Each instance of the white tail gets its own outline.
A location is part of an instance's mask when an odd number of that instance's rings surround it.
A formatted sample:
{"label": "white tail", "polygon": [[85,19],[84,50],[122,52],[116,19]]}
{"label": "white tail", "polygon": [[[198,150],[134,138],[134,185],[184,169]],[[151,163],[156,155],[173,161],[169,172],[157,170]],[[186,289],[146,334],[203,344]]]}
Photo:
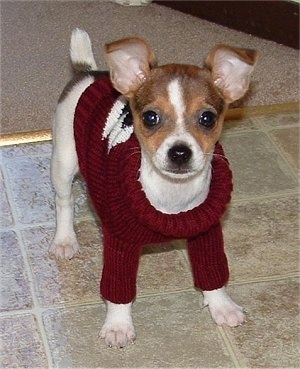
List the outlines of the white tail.
{"label": "white tail", "polygon": [[70,55],[71,59],[74,69],[78,71],[83,72],[94,70],[97,70],[97,66],[93,55],[91,42],[88,34],[83,30],[77,28],[72,31],[70,46]]}

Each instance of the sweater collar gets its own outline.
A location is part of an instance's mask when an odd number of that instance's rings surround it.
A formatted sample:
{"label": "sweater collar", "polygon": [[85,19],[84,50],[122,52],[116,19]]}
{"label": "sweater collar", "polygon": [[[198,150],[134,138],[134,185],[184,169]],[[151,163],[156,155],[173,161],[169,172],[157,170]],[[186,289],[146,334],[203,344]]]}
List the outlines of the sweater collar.
{"label": "sweater collar", "polygon": [[[140,146],[134,133],[126,146],[126,152],[122,153],[124,159],[123,164],[124,166],[121,171],[121,187],[123,190],[123,199],[127,199],[127,204],[131,211],[139,222],[157,232],[167,236],[179,238],[188,238],[197,236],[200,233],[205,232],[218,223],[231,197],[232,185],[232,176],[227,159],[224,157],[224,153],[220,144],[216,145],[212,162],[212,177],[209,194],[207,198],[202,204],[191,210],[175,214],[166,214],[159,211],[154,208],[146,197],[139,180],[138,181],[141,159],[140,150]],[[119,149],[124,146],[120,144]]]}

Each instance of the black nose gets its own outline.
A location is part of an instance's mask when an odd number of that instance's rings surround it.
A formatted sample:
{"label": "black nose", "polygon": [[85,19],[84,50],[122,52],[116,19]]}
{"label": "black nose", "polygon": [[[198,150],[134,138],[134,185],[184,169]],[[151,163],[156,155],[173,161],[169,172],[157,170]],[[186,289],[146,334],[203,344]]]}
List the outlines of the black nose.
{"label": "black nose", "polygon": [[181,144],[177,145],[176,145],[169,149],[168,154],[169,159],[175,164],[180,166],[181,165],[186,164],[190,159],[192,155],[192,152],[190,148],[185,145]]}

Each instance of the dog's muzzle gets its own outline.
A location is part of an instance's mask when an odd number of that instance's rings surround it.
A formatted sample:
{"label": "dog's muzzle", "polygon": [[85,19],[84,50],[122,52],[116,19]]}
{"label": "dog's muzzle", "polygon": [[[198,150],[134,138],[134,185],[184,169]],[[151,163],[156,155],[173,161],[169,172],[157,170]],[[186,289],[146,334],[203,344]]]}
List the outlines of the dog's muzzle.
{"label": "dog's muzzle", "polygon": [[184,169],[186,170],[192,156],[192,150],[187,146],[183,144],[177,144],[179,145],[175,145],[169,149],[168,153],[167,153],[169,161],[173,169],[177,170]]}

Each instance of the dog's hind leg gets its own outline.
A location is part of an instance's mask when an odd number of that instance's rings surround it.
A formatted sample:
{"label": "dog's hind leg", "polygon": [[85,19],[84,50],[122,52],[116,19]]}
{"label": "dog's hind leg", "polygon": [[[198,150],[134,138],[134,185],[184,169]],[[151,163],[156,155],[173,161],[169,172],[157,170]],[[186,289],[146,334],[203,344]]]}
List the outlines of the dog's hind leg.
{"label": "dog's hind leg", "polygon": [[56,110],[53,128],[53,147],[51,165],[51,173],[52,181],[56,194],[55,200],[56,204],[56,233],[49,251],[59,258],[70,259],[80,250],[74,230],[73,223],[74,201],[72,193],[72,184],[74,176],[78,171],[78,161],[75,144],[73,124],[76,106],[80,97],[87,87],[94,82],[94,77],[87,74],[73,85],[72,89],[62,99],[62,96]]}
{"label": "dog's hind leg", "polygon": [[73,225],[74,201],[72,193],[72,184],[74,176],[78,170],[78,163],[73,132],[73,114],[66,113],[66,103],[62,102],[57,108],[55,118],[55,122],[53,132],[53,150],[51,164],[51,173],[52,181],[56,194],[55,198],[56,208],[56,231],[55,236],[49,251],[57,257],[64,259],[70,259],[79,251],[79,247]]}

